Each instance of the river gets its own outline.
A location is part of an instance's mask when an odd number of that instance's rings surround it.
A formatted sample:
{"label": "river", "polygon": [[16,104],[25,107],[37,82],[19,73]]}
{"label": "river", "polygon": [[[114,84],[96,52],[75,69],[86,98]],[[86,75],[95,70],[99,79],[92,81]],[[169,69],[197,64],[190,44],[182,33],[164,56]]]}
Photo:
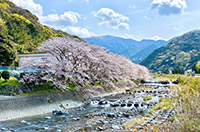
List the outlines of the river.
{"label": "river", "polygon": [[[117,94],[112,94],[103,98],[96,98],[92,99],[90,103],[86,104],[81,107],[70,109],[64,110],[65,112],[61,115],[57,115],[50,113],[42,115],[35,116],[23,118],[2,122],[1,121],[0,128],[1,132],[35,132],[37,131],[54,132],[84,130],[97,131],[101,130],[106,131],[111,131],[116,128],[119,131],[125,129],[123,124],[132,118],[137,117],[141,117],[148,112],[149,109],[154,107],[154,105],[158,103],[160,97],[167,97],[171,90],[167,86],[163,87],[165,85],[151,85],[152,89],[148,89],[140,90],[140,88],[145,87],[150,87],[146,84],[140,87],[135,90],[127,90],[126,92]],[[153,98],[144,101],[144,97],[150,96]]]}

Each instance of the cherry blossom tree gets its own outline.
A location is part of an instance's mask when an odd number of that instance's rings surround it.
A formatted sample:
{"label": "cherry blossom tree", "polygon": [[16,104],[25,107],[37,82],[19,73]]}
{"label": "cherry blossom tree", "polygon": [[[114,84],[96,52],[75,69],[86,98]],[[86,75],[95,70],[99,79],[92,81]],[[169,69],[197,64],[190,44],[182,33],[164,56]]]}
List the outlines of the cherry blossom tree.
{"label": "cherry blossom tree", "polygon": [[143,79],[148,76],[148,70],[144,67],[133,63],[127,59],[121,56],[110,53],[102,47],[95,45],[91,45],[77,39],[72,38],[68,37],[64,38],[58,37],[59,38],[50,39],[42,43],[38,50],[41,51],[45,51],[47,55],[46,59],[42,61],[31,62],[27,62],[27,65],[24,67],[34,67],[39,69],[43,74],[42,80],[43,79],[48,81],[51,80],[54,86],[59,87],[57,88],[65,89],[67,84],[72,81],[77,87],[82,87],[88,84],[92,84],[94,85],[97,81],[107,85],[114,86],[116,82],[123,80],[132,80]]}

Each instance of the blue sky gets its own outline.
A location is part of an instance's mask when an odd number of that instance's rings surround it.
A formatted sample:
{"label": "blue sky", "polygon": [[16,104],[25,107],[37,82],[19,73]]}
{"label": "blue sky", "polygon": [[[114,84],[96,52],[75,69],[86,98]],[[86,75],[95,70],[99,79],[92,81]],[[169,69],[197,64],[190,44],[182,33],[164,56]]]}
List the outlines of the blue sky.
{"label": "blue sky", "polygon": [[107,35],[120,36],[118,37],[130,38],[139,40],[144,39],[170,39],[176,36],[178,36],[186,32],[198,29],[200,29],[200,0],[10,0],[19,6],[23,8],[27,9],[38,16],[41,23],[47,25],[56,29],[61,29],[72,34],[77,35],[81,37],[86,37]]}

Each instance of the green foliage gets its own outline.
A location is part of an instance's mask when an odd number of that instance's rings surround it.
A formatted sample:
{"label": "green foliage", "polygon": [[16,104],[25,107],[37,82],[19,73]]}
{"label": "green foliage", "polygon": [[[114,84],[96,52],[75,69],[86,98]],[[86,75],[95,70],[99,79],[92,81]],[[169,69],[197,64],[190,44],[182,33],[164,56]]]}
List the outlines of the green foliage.
{"label": "green foliage", "polygon": [[18,81],[15,77],[10,77],[10,79],[6,81],[5,81],[2,79],[0,79],[0,87],[3,86],[19,86],[24,85]]}
{"label": "green foliage", "polygon": [[168,69],[164,69],[163,68],[162,73],[167,74],[169,74],[169,70]]}
{"label": "green foliage", "polygon": [[181,68],[174,68],[173,74],[184,74],[184,70]]}
{"label": "green foliage", "polygon": [[31,24],[31,22],[25,18],[25,17],[15,13],[10,16],[14,17],[12,18],[19,22],[24,22],[26,24]]}
{"label": "green foliage", "polygon": [[68,89],[69,90],[75,90],[76,88],[75,83],[72,81],[71,81],[67,83],[66,86]]}
{"label": "green foliage", "polygon": [[143,99],[145,101],[153,99],[152,98],[152,96],[145,96]]}
{"label": "green foliage", "polygon": [[64,37],[65,35],[72,36],[62,31],[58,31],[42,25],[38,22],[38,18],[29,11],[18,7],[14,4],[8,0],[0,0],[0,53],[0,65],[2,62],[4,66],[10,66],[12,63],[12,61],[17,61],[18,59],[16,55],[21,53],[35,53],[37,52],[36,48],[40,45],[41,42],[53,37],[59,37],[57,36]]}
{"label": "green foliage", "polygon": [[9,80],[10,76],[10,73],[7,71],[3,71],[1,75],[2,77],[5,81]]}
{"label": "green foliage", "polygon": [[60,104],[59,107],[63,109],[66,109],[64,105],[62,104]]}
{"label": "green foliage", "polygon": [[1,80],[1,75],[2,73],[0,71],[0,78]]}
{"label": "green foliage", "polygon": [[48,103],[52,103],[54,102],[50,99],[52,98],[47,98]]}
{"label": "green foliage", "polygon": [[61,32],[59,32],[58,35],[58,37],[65,37],[65,35]]}
{"label": "green foliage", "polygon": [[2,0],[0,2],[0,8],[7,9],[9,6],[7,3]]}
{"label": "green foliage", "polygon": [[[56,92],[60,92],[60,90],[59,89],[55,89],[54,86],[53,88],[51,82],[46,82],[46,83],[39,85],[34,85],[33,87],[33,91],[25,93],[19,95],[17,96],[31,95],[40,94],[49,93]],[[50,104],[52,101],[51,99],[47,99],[47,100]]]}
{"label": "green foliage", "polygon": [[57,34],[51,30],[44,26],[42,26],[42,31],[48,35],[49,36],[53,37],[57,37]]}
{"label": "green foliage", "polygon": [[[180,75],[179,74],[175,75],[161,75],[163,76],[153,75],[156,76],[158,80],[177,80],[178,82],[178,86],[174,85],[175,86],[171,86],[171,90],[179,94],[174,98],[176,98],[175,103],[174,101],[176,107],[174,108],[179,111],[178,112],[176,116],[173,116],[171,120],[173,121],[172,128],[174,125],[175,130],[173,131],[178,131],[195,132],[199,132],[200,130],[200,126],[199,121],[200,117],[199,113],[200,105],[200,82],[200,78],[192,77],[184,75]],[[171,101],[165,100],[163,104],[164,105]],[[159,103],[152,109],[156,109]],[[172,131],[170,130],[164,130],[167,131]]]}
{"label": "green foliage", "polygon": [[162,110],[171,108],[172,106],[175,102],[173,101],[169,98],[160,98],[158,105],[157,103],[155,107],[150,110],[151,111],[156,111],[162,109]]}
{"label": "green foliage", "polygon": [[192,69],[197,73],[200,73],[200,61],[199,61],[196,63],[195,64]]}
{"label": "green foliage", "polygon": [[147,67],[154,72],[161,70],[175,69],[177,73],[183,73],[183,70],[191,69],[194,65],[196,62],[200,60],[200,30],[196,30],[198,31],[193,31],[185,34],[179,37],[177,37],[173,39],[166,45],[156,50],[149,55],[146,59],[141,62],[141,64]]}

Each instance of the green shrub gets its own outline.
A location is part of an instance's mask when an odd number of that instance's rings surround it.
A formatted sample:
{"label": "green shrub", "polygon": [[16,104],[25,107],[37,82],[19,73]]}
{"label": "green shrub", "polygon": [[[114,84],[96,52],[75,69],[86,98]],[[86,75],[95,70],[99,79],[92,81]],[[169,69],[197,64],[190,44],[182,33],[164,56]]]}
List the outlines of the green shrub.
{"label": "green shrub", "polygon": [[27,24],[31,24],[31,22],[23,16],[15,13],[11,15],[13,16],[12,17],[16,20],[20,22],[23,22]]}
{"label": "green shrub", "polygon": [[153,99],[152,98],[152,96],[145,96],[143,99],[145,101]]}
{"label": "green shrub", "polygon": [[10,73],[7,71],[3,71],[1,75],[2,77],[5,81],[9,80],[10,76]]}

